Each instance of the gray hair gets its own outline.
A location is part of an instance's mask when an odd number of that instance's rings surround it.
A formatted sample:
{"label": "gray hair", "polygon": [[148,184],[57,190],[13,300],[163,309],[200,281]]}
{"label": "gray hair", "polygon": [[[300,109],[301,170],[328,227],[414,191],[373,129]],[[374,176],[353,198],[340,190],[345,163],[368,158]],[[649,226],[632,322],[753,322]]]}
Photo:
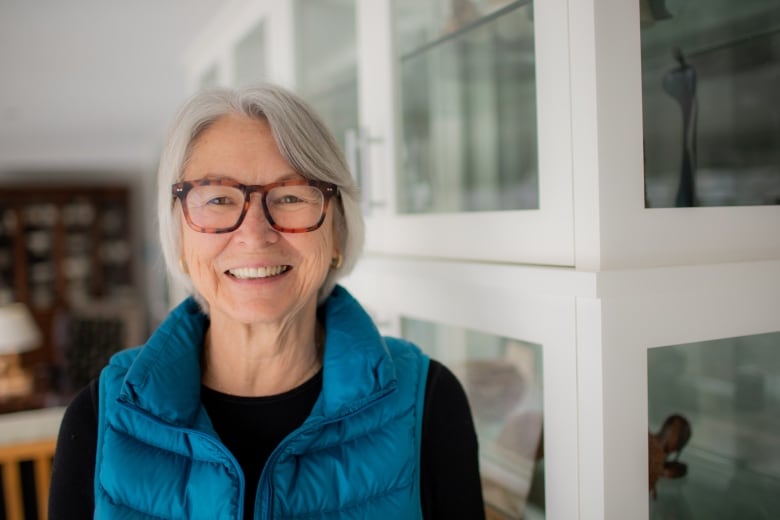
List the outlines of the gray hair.
{"label": "gray hair", "polygon": [[223,116],[237,114],[268,122],[281,155],[305,178],[333,183],[339,187],[340,195],[331,206],[343,261],[340,267],[331,269],[319,291],[318,299],[320,303],[326,299],[340,279],[350,273],[362,252],[364,237],[364,224],[361,211],[358,188],[350,173],[339,145],[316,112],[298,96],[280,87],[268,83],[239,89],[217,89],[200,92],[191,97],[177,113],[161,156],[158,174],[158,210],[160,243],[167,270],[173,279],[197,299],[203,309],[208,312],[208,305],[197,292],[190,278],[180,269],[182,212],[175,208],[171,192],[171,185],[181,180],[194,143],[204,130]]}

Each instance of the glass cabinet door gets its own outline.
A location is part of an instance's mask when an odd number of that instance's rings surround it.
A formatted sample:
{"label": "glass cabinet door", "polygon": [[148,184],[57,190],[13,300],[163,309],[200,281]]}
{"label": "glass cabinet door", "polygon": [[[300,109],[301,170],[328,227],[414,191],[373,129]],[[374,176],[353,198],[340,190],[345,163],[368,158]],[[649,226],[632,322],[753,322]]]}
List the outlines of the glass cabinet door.
{"label": "glass cabinet door", "polygon": [[357,80],[357,46],[355,0],[296,0],[294,10],[295,15],[296,89],[320,114],[343,148],[347,153],[347,135],[358,128]]}
{"label": "glass cabinet door", "polygon": [[[371,157],[368,230],[367,249],[374,252],[570,266],[574,264],[569,85],[567,5],[564,1],[433,0],[422,2],[407,0],[360,2],[361,10],[373,12],[358,18],[373,29],[363,29],[361,42],[384,50],[371,59],[387,60],[392,92],[386,93],[386,79],[361,74],[361,126],[368,130],[368,150],[360,150]],[[489,228],[506,231],[507,241],[490,240],[484,230]],[[376,103],[394,106],[386,116],[372,117]],[[542,91],[539,84],[552,85]]]}
{"label": "glass cabinet door", "polygon": [[577,399],[575,306],[574,297],[559,295],[563,287],[579,295],[590,291],[590,275],[570,271],[452,261],[430,261],[384,257],[366,257],[344,283],[371,314],[382,333],[408,339],[452,371],[460,381],[468,397],[477,430],[483,493],[490,519],[578,519]]}
{"label": "glass cabinet door", "polygon": [[401,158],[397,181],[397,209],[399,213],[435,213],[531,209],[539,208],[535,66],[533,10],[530,2],[472,2],[468,1],[430,2],[421,9],[420,3],[406,0],[395,3],[401,106]]}
{"label": "glass cabinet door", "polygon": [[648,351],[648,420],[651,431],[649,451],[650,461],[650,484],[653,498],[650,502],[650,519],[705,517],[712,520],[739,518],[775,518],[780,516],[780,497],[777,492],[780,487],[780,406],[780,332],[776,332],[654,348]]}
{"label": "glass cabinet door", "polygon": [[739,2],[705,0],[642,2],[642,84],[644,112],[646,207],[737,206],[780,204],[780,52],[780,5],[774,0],[747,0]]}
{"label": "glass cabinet door", "polygon": [[450,369],[456,376],[465,390],[475,423],[480,449],[480,469],[484,501],[492,519],[540,519],[545,517],[544,482],[542,347],[537,344],[413,318],[401,317],[401,336],[420,346],[424,352]]}
{"label": "glass cabinet door", "polygon": [[745,0],[738,2],[723,0],[641,1],[642,86],[644,110],[646,207],[735,206],[780,204],[780,45],[780,6],[776,0]]}

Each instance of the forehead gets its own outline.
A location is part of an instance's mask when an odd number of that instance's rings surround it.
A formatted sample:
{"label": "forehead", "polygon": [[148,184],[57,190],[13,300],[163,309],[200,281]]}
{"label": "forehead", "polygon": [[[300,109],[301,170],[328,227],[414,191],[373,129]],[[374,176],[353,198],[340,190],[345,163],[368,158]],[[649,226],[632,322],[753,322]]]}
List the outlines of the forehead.
{"label": "forehead", "polygon": [[183,176],[186,181],[208,177],[227,177],[248,183],[263,183],[272,182],[281,176],[288,176],[295,171],[280,152],[272,134],[270,127],[266,121],[236,114],[231,114],[218,118],[194,140]]}

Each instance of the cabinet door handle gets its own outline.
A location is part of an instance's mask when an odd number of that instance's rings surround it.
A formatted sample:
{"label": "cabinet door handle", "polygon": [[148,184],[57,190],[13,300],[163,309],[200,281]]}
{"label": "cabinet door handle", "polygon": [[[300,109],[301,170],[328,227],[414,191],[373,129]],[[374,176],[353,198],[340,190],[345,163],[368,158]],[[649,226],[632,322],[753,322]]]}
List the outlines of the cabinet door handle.
{"label": "cabinet door handle", "polygon": [[346,154],[347,163],[353,176],[360,187],[361,195],[361,205],[363,214],[367,216],[371,214],[373,208],[382,207],[386,204],[382,200],[373,199],[372,186],[370,147],[375,144],[381,143],[383,139],[371,137],[368,131],[364,129],[348,129],[345,134]]}

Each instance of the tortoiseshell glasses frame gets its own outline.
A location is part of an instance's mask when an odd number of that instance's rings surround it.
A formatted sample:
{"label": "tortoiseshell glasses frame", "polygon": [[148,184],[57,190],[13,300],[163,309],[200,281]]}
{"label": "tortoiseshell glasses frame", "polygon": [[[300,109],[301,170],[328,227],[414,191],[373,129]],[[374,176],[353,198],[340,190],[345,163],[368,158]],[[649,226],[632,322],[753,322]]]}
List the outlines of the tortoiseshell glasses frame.
{"label": "tortoiseshell glasses frame", "polygon": [[[198,232],[215,234],[232,232],[241,226],[250,206],[252,193],[260,193],[264,215],[273,229],[285,233],[302,233],[314,231],[320,227],[325,219],[330,200],[340,194],[337,185],[322,181],[301,179],[297,180],[288,180],[262,185],[245,185],[230,179],[204,179],[200,180],[178,182],[172,185],[173,204],[178,198],[186,221],[190,228]],[[205,187],[220,187],[233,189],[236,195],[241,194],[237,202],[225,196],[231,191],[223,192],[215,190],[212,197],[204,197],[210,208],[214,208],[219,208],[220,218],[200,215],[190,207],[191,203],[189,196],[193,193],[201,193]],[[268,204],[268,194],[273,192],[281,195],[280,200],[290,198],[291,200],[274,203],[273,210]],[[202,220],[231,220],[232,224],[223,226],[205,225]],[[315,196],[312,200],[297,197],[299,194]],[[301,188],[311,188],[305,193],[300,192]],[[287,205],[285,210],[275,208]],[[279,219],[291,221],[279,223]],[[240,213],[236,205],[240,203]],[[294,221],[297,225],[289,225]],[[212,213],[218,212],[214,209]]]}

